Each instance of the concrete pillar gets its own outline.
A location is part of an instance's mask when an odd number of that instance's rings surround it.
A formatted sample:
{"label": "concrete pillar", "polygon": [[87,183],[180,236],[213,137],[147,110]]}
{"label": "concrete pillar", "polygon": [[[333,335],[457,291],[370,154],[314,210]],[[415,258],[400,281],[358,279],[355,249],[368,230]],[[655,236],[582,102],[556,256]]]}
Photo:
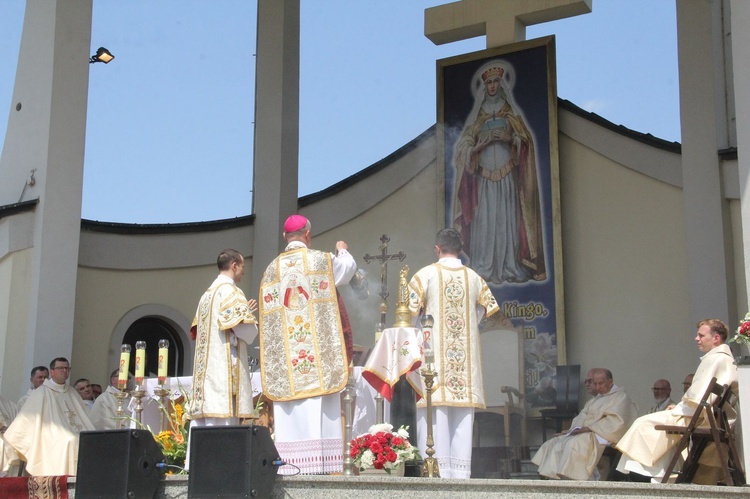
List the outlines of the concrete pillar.
{"label": "concrete pillar", "polygon": [[38,198],[39,202],[33,214],[33,249],[29,282],[19,286],[19,291],[25,287],[28,298],[28,320],[24,334],[25,345],[6,345],[6,351],[16,351],[23,359],[23,372],[27,374],[34,365],[47,363],[56,356],[71,356],[74,326],[75,295],[78,260],[89,69],[91,44],[92,0],[29,0],[27,4],[12,103],[0,165],[0,204],[17,203],[30,173],[34,170],[34,185],[28,185],[22,200]]}
{"label": "concrete pillar", "polygon": [[715,18],[721,18],[721,3],[708,0],[677,0],[677,23],[680,93],[680,119],[682,135],[682,164],[689,284],[692,323],[704,318],[730,319],[727,251],[729,246],[725,240],[724,210],[726,205],[721,187],[718,151],[720,137],[726,137],[723,76],[724,72],[722,30],[713,29]]}
{"label": "concrete pillar", "polygon": [[264,268],[278,255],[284,245],[281,235],[283,223],[287,216],[297,211],[298,191],[299,111],[299,58],[300,0],[259,0],[258,4],[255,115],[253,211],[255,215],[253,245],[252,292],[257,293]]}

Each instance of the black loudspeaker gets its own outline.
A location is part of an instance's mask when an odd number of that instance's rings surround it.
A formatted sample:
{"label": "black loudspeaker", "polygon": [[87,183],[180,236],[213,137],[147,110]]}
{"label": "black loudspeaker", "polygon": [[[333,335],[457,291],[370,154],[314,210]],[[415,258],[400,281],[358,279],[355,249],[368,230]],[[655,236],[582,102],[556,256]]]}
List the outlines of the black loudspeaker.
{"label": "black loudspeaker", "polygon": [[124,429],[101,431],[84,431],[80,433],[75,494],[76,499],[100,498],[104,499],[117,498],[137,499],[142,498],[153,498],[162,475],[156,464],[166,460],[150,431],[140,429]]}
{"label": "black loudspeaker", "polygon": [[242,425],[235,426],[192,427],[190,437],[190,452],[188,490],[188,498],[200,499],[207,498],[267,498],[271,496],[278,468],[274,462],[280,459],[267,427]]}

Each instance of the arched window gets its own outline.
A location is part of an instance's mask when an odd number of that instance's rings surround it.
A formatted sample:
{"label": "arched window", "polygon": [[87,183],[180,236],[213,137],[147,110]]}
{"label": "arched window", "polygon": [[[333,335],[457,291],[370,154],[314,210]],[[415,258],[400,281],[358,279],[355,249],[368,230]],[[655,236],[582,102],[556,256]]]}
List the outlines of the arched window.
{"label": "arched window", "polygon": [[131,345],[132,351],[130,362],[130,372],[135,373],[135,346],[137,341],[146,341],[146,362],[145,371],[146,377],[156,377],[158,368],[158,344],[160,340],[165,339],[169,340],[168,376],[175,377],[183,375],[184,361],[184,350],[180,337],[169,323],[157,317],[145,317],[137,320],[129,326],[123,338],[122,343]]}

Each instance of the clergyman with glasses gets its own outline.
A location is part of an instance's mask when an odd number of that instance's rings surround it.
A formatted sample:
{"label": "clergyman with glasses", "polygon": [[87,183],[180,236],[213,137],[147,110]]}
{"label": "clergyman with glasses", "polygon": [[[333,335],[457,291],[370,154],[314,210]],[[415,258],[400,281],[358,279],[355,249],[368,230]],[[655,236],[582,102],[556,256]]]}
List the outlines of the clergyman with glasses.
{"label": "clergyman with glasses", "polygon": [[57,357],[50,364],[50,379],[45,380],[43,384],[31,393],[11,425],[8,428],[4,436],[5,441],[13,447],[26,464],[26,471],[32,476],[76,475],[78,448],[78,438],[81,431],[95,429],[88,416],[88,411],[76,390],[67,383],[71,368],[67,358]]}
{"label": "clergyman with glasses", "polygon": [[654,397],[655,405],[648,412],[652,413],[672,408],[677,404],[671,398],[671,386],[668,380],[664,379],[655,380],[652,390]]}

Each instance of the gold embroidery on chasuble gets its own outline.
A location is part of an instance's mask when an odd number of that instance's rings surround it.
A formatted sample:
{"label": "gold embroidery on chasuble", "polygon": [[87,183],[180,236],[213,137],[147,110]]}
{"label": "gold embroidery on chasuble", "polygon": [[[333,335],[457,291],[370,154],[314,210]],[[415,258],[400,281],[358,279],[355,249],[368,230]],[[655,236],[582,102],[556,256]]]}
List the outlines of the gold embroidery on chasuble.
{"label": "gold embroidery on chasuble", "polygon": [[469,309],[465,270],[461,272],[439,272],[441,293],[440,300],[442,338],[446,343],[441,353],[441,363],[444,370],[444,387],[449,393],[445,399],[463,402],[470,400],[470,391],[472,384],[471,373],[467,366],[471,359],[472,354],[469,336],[469,331],[471,316]]}
{"label": "gold embroidery on chasuble", "polygon": [[261,282],[260,317],[260,336],[261,366],[264,394],[274,401],[289,401],[335,393],[343,389],[347,380],[346,350],[338,307],[330,254],[305,248],[297,248],[283,253],[268,266]]}
{"label": "gold embroidery on chasuble", "polygon": [[[478,326],[476,322],[476,305],[484,306],[489,317],[499,309],[486,283],[475,273],[466,267],[453,268],[434,263],[417,272],[410,281],[409,307],[412,314],[416,315],[421,309],[436,319],[432,334],[432,347],[435,353],[437,375],[433,403],[440,406],[485,407],[484,396]],[[423,406],[425,401],[420,401],[418,405]]]}
{"label": "gold embroidery on chasuble", "polygon": [[[247,349],[244,341],[237,339],[236,354],[238,362],[232,362],[232,347],[230,337],[231,329],[240,324],[256,324],[257,322],[249,307],[243,292],[236,286],[227,282],[217,281],[204,294],[199,303],[193,323],[196,328],[196,337],[193,382],[189,413],[192,419],[208,417],[249,417],[252,413],[252,393],[248,373],[241,372],[242,359],[247,357]],[[234,408],[233,396],[237,397],[236,411]]]}

